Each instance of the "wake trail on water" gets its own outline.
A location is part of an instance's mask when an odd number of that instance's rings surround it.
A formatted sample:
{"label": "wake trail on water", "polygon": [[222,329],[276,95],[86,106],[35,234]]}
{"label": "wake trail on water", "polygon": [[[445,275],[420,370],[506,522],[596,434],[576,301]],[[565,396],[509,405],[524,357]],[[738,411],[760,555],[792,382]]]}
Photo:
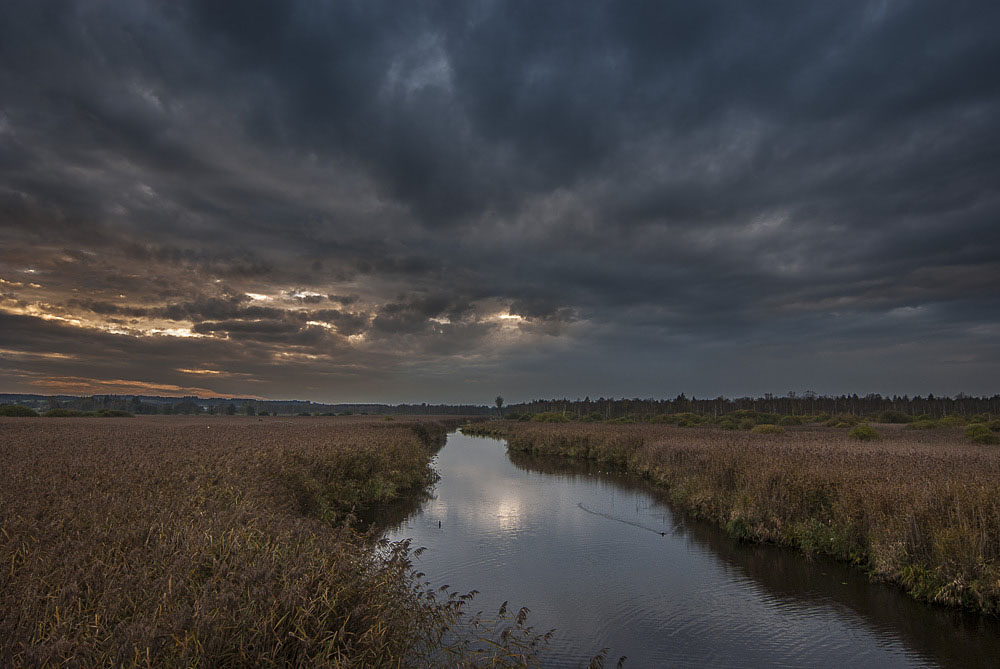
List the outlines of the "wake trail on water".
{"label": "wake trail on water", "polygon": [[587,513],[614,521],[622,523],[647,531],[654,533],[661,536],[665,536],[667,532],[639,523],[590,509],[583,505],[583,503],[578,503],[576,506]]}

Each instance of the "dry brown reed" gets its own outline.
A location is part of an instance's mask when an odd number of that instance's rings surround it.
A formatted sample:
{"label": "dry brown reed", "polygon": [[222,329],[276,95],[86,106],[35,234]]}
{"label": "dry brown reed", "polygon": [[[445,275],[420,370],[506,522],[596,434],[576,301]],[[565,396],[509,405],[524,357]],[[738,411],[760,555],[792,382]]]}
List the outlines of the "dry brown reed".
{"label": "dry brown reed", "polygon": [[[391,422],[362,418],[300,419],[221,417],[146,417],[133,419],[0,420],[0,666],[421,666],[441,661],[463,663],[462,647],[448,637],[466,598],[431,590],[412,569],[408,545],[379,542],[341,522],[353,511],[428,483],[433,475],[428,463],[447,426],[439,421],[406,418]],[[497,664],[519,664],[525,657],[507,647]]]}
{"label": "dry brown reed", "polygon": [[760,434],[705,428],[693,430],[664,425],[545,424],[496,421],[479,425],[473,430],[507,438],[511,450],[585,458],[616,465],[643,476],[664,489],[678,507],[726,528],[733,535],[747,540],[774,542],[795,546],[807,552],[828,554],[867,568],[873,577],[901,584],[912,596],[928,602],[963,607],[994,615],[1000,613],[1000,448],[967,443],[959,427],[932,431],[907,431],[896,425],[878,425],[879,441],[857,442],[841,430],[821,427],[787,427],[785,434]]}

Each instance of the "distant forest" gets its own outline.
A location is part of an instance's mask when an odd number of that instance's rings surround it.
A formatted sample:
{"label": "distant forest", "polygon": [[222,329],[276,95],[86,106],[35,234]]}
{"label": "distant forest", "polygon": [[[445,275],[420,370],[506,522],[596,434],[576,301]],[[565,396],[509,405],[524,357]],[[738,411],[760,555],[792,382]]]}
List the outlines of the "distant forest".
{"label": "distant forest", "polygon": [[[742,410],[785,415],[839,414],[870,415],[885,412],[897,412],[911,416],[925,415],[937,418],[949,415],[1000,414],[1000,394],[985,398],[960,394],[953,396],[884,396],[877,394],[828,396],[807,392],[802,394],[791,393],[781,396],[766,394],[761,397],[698,399],[681,394],[672,399],[632,398],[540,399],[503,406],[503,414],[508,415],[553,412],[606,419],[629,417],[641,419],[657,415],[689,412],[709,416],[721,416]],[[138,414],[293,415],[344,415],[357,414],[380,415],[489,415],[498,413],[495,406],[468,404],[329,404],[298,400],[261,400],[250,398],[216,398],[116,395],[95,395],[84,397],[66,395],[0,394],[0,404],[20,404],[42,411],[57,409],[84,411],[120,410]]]}
{"label": "distant forest", "polygon": [[785,415],[840,414],[851,414],[859,416],[889,412],[897,412],[912,416],[928,415],[937,418],[949,415],[1000,414],[1000,393],[986,398],[959,394],[954,397],[936,396],[883,396],[879,394],[827,396],[807,392],[802,394],[792,393],[782,396],[767,394],[761,397],[698,399],[681,394],[673,399],[628,399],[602,398],[534,400],[529,402],[510,405],[503,410],[511,414],[533,414],[554,412],[586,416],[594,414],[605,420],[631,416],[641,419],[657,415],[689,412],[702,415],[720,416],[742,410]]}
{"label": "distant forest", "polygon": [[132,395],[95,395],[84,397],[65,395],[0,394],[0,404],[19,404],[41,411],[60,409],[89,412],[107,410],[118,410],[140,415],[206,414],[217,415],[350,415],[354,414],[375,415],[391,414],[400,415],[485,415],[490,413],[490,407],[479,405],[409,404],[392,405],[386,404],[329,404],[298,400],[262,400],[251,398],[201,398],[193,396],[179,397]]}

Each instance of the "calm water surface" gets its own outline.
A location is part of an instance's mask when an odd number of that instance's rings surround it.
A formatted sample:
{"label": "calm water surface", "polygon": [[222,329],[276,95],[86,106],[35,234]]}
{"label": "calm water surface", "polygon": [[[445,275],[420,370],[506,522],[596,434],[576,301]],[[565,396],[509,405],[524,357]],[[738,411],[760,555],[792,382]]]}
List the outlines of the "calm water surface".
{"label": "calm water surface", "polygon": [[414,547],[427,547],[416,563],[433,585],[448,585],[460,592],[480,590],[471,607],[492,614],[505,599],[513,608],[530,607],[529,623],[538,630],[557,629],[543,657],[549,666],[585,666],[589,658],[606,646],[610,665],[625,654],[627,667],[686,666],[741,667],[754,666],[829,667],[1000,666],[1000,626],[994,621],[919,605],[892,588],[870,584],[863,574],[835,563],[811,561],[791,551],[771,546],[748,546],[731,539],[718,529],[677,515],[635,480],[562,459],[543,459],[507,453],[503,441],[452,434],[434,465],[441,476],[431,498],[386,533],[390,539],[412,538]]}

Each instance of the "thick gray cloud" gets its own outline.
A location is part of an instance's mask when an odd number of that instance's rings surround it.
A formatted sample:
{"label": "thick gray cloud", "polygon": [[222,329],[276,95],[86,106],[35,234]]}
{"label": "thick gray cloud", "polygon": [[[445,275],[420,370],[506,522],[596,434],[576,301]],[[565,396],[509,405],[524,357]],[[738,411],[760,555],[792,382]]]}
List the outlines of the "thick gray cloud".
{"label": "thick gray cloud", "polygon": [[823,392],[996,392],[1000,322],[1000,121],[998,7],[989,2],[703,3],[521,2],[13,2],[0,7],[0,281],[0,381],[9,390],[163,388],[327,400],[488,401],[499,390],[508,396],[728,394],[811,389]]}

